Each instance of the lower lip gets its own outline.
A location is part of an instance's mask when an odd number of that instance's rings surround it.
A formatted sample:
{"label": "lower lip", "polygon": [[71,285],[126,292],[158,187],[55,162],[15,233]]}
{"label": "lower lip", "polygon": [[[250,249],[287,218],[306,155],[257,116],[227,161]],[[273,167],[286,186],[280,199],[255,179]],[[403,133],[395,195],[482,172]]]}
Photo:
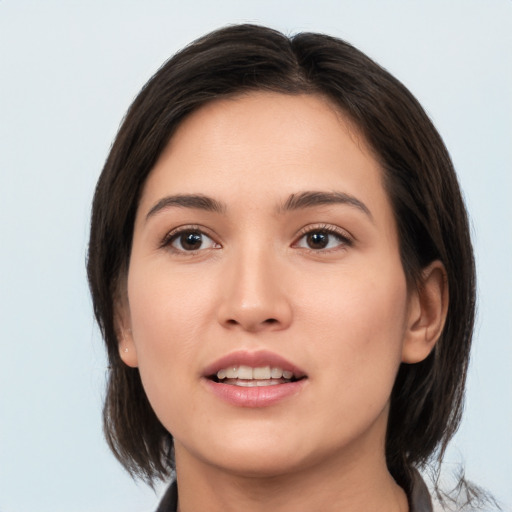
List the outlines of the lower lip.
{"label": "lower lip", "polygon": [[234,406],[251,408],[266,407],[273,405],[285,399],[298,393],[302,389],[306,379],[302,379],[298,381],[275,385],[267,386],[244,387],[220,383],[205,378],[205,383],[210,391],[222,400]]}

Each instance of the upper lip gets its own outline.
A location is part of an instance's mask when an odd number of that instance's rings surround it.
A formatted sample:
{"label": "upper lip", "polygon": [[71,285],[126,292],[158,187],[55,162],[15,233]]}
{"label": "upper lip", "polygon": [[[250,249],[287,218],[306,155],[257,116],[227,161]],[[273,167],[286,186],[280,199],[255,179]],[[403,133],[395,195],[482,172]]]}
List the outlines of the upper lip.
{"label": "upper lip", "polygon": [[253,352],[247,351],[236,351],[223,356],[207,366],[204,370],[203,377],[210,377],[217,374],[218,371],[225,368],[244,365],[255,368],[269,366],[275,368],[280,368],[283,370],[292,371],[295,378],[302,378],[307,375],[304,371],[278,354],[263,350]]}

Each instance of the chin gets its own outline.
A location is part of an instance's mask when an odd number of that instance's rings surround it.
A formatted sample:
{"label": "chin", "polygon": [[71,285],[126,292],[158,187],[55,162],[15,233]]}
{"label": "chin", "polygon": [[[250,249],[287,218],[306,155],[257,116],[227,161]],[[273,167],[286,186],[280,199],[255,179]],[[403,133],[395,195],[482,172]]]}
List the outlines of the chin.
{"label": "chin", "polygon": [[278,477],[296,472],[299,468],[303,468],[303,464],[301,459],[296,457],[292,458],[287,454],[278,454],[274,452],[270,453],[246,454],[240,454],[223,460],[222,463],[217,465],[221,469],[228,473],[241,477],[250,478],[259,478],[261,479]]}
{"label": "chin", "polygon": [[277,438],[275,436],[259,434],[255,435],[236,436],[232,435],[224,436],[219,435],[210,437],[211,442],[206,445],[191,447],[183,446],[184,450],[176,451],[178,466],[180,452],[186,457],[191,454],[196,460],[201,460],[209,466],[233,475],[250,478],[272,478],[295,472],[299,468],[303,468],[309,457],[303,451],[302,443],[289,439],[287,443],[283,442],[286,437],[282,435]]}

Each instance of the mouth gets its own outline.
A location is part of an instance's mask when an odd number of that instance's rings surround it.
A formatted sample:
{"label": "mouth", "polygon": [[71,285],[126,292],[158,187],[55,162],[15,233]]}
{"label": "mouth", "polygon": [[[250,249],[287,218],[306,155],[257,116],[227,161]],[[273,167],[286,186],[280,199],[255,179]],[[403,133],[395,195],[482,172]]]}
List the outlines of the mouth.
{"label": "mouth", "polygon": [[292,398],[304,389],[308,377],[305,372],[284,358],[274,353],[267,351],[250,352],[246,351],[237,351],[221,358],[204,369],[203,378],[207,389],[220,399],[236,407],[256,408],[271,406]]}
{"label": "mouth", "polygon": [[246,365],[232,365],[220,369],[215,373],[206,377],[211,381],[228,385],[244,387],[255,387],[272,386],[296,382],[305,378],[305,375],[295,374],[293,370],[289,370],[276,366],[261,366],[253,367]]}

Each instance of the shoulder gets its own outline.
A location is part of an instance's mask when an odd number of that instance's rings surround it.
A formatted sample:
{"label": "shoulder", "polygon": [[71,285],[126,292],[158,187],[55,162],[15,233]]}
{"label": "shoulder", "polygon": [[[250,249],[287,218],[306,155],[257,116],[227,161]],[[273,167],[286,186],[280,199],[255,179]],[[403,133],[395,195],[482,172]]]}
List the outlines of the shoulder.
{"label": "shoulder", "polygon": [[156,511],[155,512],[177,512],[177,485],[175,479],[170,485],[166,491]]}
{"label": "shoulder", "polygon": [[414,469],[411,475],[411,479],[408,493],[410,510],[412,512],[434,512],[434,510],[430,494],[426,484],[418,471]]}
{"label": "shoulder", "polygon": [[[411,507],[411,512],[421,512],[424,510],[435,512],[498,512],[504,510],[497,499],[487,490],[467,480],[463,474],[448,478],[441,479],[442,485],[438,485],[438,476],[431,475],[430,482],[430,490],[432,498],[431,508],[427,509]],[[414,487],[418,484],[418,489],[425,487],[421,492],[429,493],[428,489],[419,473],[415,470],[416,473]],[[414,493],[410,493],[411,499]]]}

